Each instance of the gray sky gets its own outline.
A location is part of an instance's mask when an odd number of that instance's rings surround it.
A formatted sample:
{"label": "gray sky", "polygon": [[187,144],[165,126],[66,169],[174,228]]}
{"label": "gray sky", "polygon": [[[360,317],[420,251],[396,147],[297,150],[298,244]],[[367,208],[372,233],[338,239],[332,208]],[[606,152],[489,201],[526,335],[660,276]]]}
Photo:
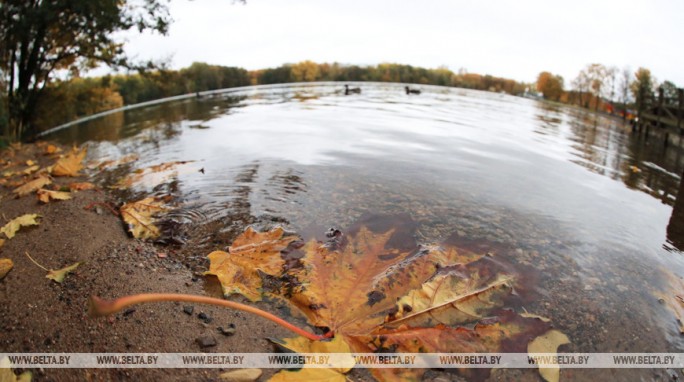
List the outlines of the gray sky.
{"label": "gray sky", "polygon": [[470,72],[506,77],[522,81],[534,81],[539,72],[546,70],[563,76],[568,84],[586,64],[595,62],[634,70],[640,66],[649,68],[659,81],[668,79],[684,87],[684,54],[673,49],[681,50],[684,33],[684,0],[574,0],[561,2],[546,0],[447,1],[349,0],[247,0],[247,5],[235,4],[230,0],[172,0],[170,10],[175,21],[168,36],[127,34],[127,52],[141,59],[171,57],[172,67],[177,69],[198,61],[220,65],[259,69],[307,60],[363,65],[390,62],[433,68],[444,65],[455,71],[464,67]]}

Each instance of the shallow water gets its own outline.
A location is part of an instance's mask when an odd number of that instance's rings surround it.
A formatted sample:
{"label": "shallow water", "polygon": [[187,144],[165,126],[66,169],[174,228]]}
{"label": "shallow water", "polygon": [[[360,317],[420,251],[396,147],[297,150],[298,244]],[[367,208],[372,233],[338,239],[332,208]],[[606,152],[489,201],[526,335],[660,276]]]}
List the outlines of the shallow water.
{"label": "shallow water", "polygon": [[[402,85],[360,83],[362,94],[345,96],[341,84],[324,83],[248,88],[113,114],[62,130],[47,137],[69,143],[89,142],[89,158],[105,159],[137,153],[142,159],[121,170],[100,176],[111,179],[122,172],[168,161],[195,161],[162,185],[137,187],[132,194],[174,194],[183,204],[173,215],[176,232],[202,256],[210,250],[225,247],[248,223],[264,229],[278,224],[301,234],[320,234],[330,227],[345,228],[368,215],[415,221],[415,239],[421,243],[441,241],[454,234],[469,243],[484,243],[513,264],[529,286],[523,308],[548,317],[573,340],[566,350],[580,352],[647,352],[682,351],[684,347],[674,316],[652,292],[662,289],[671,293],[667,274],[684,275],[684,258],[676,245],[683,242],[672,227],[684,223],[675,218],[667,234],[684,163],[683,150],[672,145],[666,149],[656,137],[638,137],[622,121],[581,110],[500,94],[424,85],[422,95],[406,96]],[[629,375],[648,379],[654,376],[652,370]],[[581,371],[577,377],[604,371]]]}

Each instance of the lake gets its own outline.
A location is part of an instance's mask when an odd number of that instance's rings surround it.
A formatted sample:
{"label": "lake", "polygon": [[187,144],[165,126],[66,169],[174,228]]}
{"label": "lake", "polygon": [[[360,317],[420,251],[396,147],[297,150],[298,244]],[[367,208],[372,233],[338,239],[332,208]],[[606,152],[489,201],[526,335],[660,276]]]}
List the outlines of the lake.
{"label": "lake", "polygon": [[[305,236],[321,235],[330,227],[344,229],[365,218],[412,225],[416,242],[435,243],[455,235],[466,245],[494,252],[521,275],[519,308],[547,317],[573,341],[562,349],[571,352],[683,352],[684,345],[675,316],[664,301],[683,290],[679,275],[684,274],[683,237],[674,234],[681,219],[670,221],[684,165],[682,148],[637,136],[621,120],[580,109],[502,94],[423,85],[421,95],[405,95],[403,84],[349,83],[362,88],[362,93],[345,96],[341,83],[313,83],[241,88],[114,113],[66,128],[45,137],[65,143],[88,143],[90,159],[116,159],[134,153],[142,159],[96,176],[106,184],[127,171],[170,161],[194,161],[158,184],[144,184],[121,193],[122,198],[172,194],[179,202],[166,227],[175,240],[193,249],[187,255],[202,258],[213,249],[226,247],[248,224],[261,229],[279,225]],[[607,375],[649,379],[663,377],[665,370],[577,370],[568,375],[589,379]]]}

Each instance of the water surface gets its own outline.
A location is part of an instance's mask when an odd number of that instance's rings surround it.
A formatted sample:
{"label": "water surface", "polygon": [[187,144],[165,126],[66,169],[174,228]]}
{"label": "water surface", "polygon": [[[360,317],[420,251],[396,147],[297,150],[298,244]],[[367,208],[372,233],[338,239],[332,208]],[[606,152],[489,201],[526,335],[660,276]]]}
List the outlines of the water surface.
{"label": "water surface", "polygon": [[[455,234],[467,243],[488,246],[512,263],[531,290],[525,293],[524,309],[548,317],[573,340],[567,352],[649,352],[682,351],[684,347],[675,318],[654,292],[675,293],[669,278],[684,274],[684,259],[677,246],[683,239],[672,233],[681,219],[670,221],[684,163],[680,147],[664,147],[658,137],[642,138],[620,120],[574,108],[500,94],[423,85],[421,96],[405,95],[402,84],[361,84],[363,94],[345,96],[341,84],[323,83],[247,88],[117,113],[64,129],[48,137],[70,143],[88,142],[90,158],[115,158],[136,152],[142,159],[129,165],[131,170],[168,161],[197,161],[166,183],[153,187],[138,187],[129,194],[174,194],[183,204],[174,216],[176,234],[202,257],[211,250],[224,247],[249,224],[266,229],[278,224],[298,233],[320,233],[331,227],[344,228],[367,216],[403,217],[416,223],[415,240],[421,243],[439,242]],[[663,376],[664,370],[572,371],[578,380],[604,375],[649,379]]]}

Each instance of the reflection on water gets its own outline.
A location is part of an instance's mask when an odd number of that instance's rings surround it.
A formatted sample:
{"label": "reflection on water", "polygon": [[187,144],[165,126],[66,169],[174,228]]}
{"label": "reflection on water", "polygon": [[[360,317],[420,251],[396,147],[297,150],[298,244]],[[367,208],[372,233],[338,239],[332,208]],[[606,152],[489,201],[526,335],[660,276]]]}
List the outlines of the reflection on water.
{"label": "reflection on water", "polygon": [[[112,115],[58,132],[51,137],[67,142],[89,142],[91,157],[114,158],[137,152],[141,159],[131,167],[99,175],[105,181],[113,181],[120,173],[168,161],[193,160],[204,170],[179,175],[173,181],[153,189],[135,188],[123,197],[145,194],[173,194],[182,204],[172,215],[168,229],[175,242],[187,243],[199,259],[212,249],[223,248],[247,225],[267,228],[278,225],[309,236],[331,227],[351,227],[360,217],[408,215],[417,226],[415,236],[419,242],[439,242],[450,236],[486,243],[533,281],[525,296],[528,310],[550,317],[573,341],[567,351],[666,351],[684,348],[674,317],[650,292],[664,289],[662,270],[684,275],[684,257],[674,247],[682,248],[682,204],[675,202],[684,163],[682,149],[637,137],[621,121],[577,109],[493,93],[425,86],[420,96],[406,96],[402,85],[360,83],[363,93],[345,96],[341,84],[315,84],[248,88],[200,99],[190,99]],[[600,377],[602,370],[574,372],[579,379]]]}

